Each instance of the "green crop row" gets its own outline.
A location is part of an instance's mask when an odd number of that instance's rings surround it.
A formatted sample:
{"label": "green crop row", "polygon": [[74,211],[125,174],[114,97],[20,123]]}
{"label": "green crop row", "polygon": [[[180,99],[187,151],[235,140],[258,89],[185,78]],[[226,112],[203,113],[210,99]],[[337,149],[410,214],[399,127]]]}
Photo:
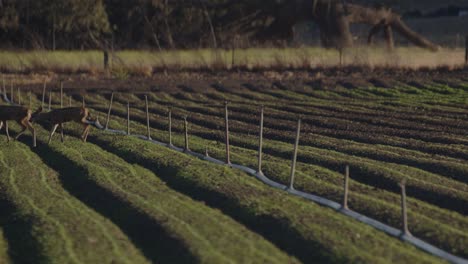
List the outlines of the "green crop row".
{"label": "green crop row", "polygon": [[[335,138],[305,132],[301,138],[301,144],[309,146],[335,150],[344,153],[373,159],[423,168],[432,172],[441,174],[448,177],[459,179],[463,181],[465,173],[468,169],[468,166],[459,160],[438,155],[437,156],[396,147],[381,145],[373,145],[361,143],[349,140],[339,140]],[[186,102],[182,102],[174,105],[175,108],[185,113],[189,113],[192,121],[196,121],[200,124],[216,127],[222,121],[222,110],[218,108],[200,107],[192,107]],[[294,140],[294,136],[292,132],[285,134],[289,128],[294,128],[295,124],[285,125],[283,120],[279,129],[277,116],[271,117],[268,111],[265,122],[265,137],[290,142]],[[252,126],[257,127],[258,119],[255,117],[244,115],[234,111],[230,111],[231,130],[235,132],[248,133],[252,130]],[[164,110],[159,109],[159,114]]]}
{"label": "green crop row", "polygon": [[[424,141],[419,139],[405,138],[373,133],[376,131],[371,130],[360,132],[317,127],[315,123],[307,122],[304,128],[308,135],[313,136],[315,140],[307,141],[302,140],[303,143],[310,144],[317,144],[315,137],[344,141],[341,143],[357,143],[368,144],[373,147],[377,144],[381,146],[397,147],[397,150],[413,150],[419,152],[426,152],[424,154],[433,156],[435,154],[458,158],[464,157],[468,157],[468,153],[462,145],[450,145]],[[183,99],[176,100],[169,96],[159,94],[150,94],[150,99],[157,104],[153,103],[151,111],[158,114],[164,113],[169,106],[178,108],[185,114],[189,114],[193,117],[198,118],[194,112],[204,114],[200,117],[205,125],[211,122],[205,116],[217,116],[221,118],[223,112],[219,104],[210,106],[197,104]],[[283,132],[283,130],[290,130],[294,129],[295,123],[290,121],[296,119],[298,116],[287,112],[280,112],[270,107],[266,109],[265,123],[266,127],[272,128],[273,136],[279,132]],[[256,126],[258,117],[252,114],[258,113],[258,109],[250,107],[245,104],[237,104],[232,107],[230,120],[239,121]],[[137,105],[142,106],[142,101],[134,96],[119,99],[117,96],[116,100],[122,102],[128,99],[133,103],[132,106]],[[439,173],[444,169],[430,166],[431,169],[437,169]],[[236,125],[232,129],[239,129]],[[371,135],[368,131],[374,131]],[[240,110],[243,114],[236,112]],[[238,127],[242,127],[242,122]],[[377,159],[381,155],[376,155]],[[326,117],[323,121],[327,121]]]}
{"label": "green crop row", "polygon": [[[36,150],[46,162],[50,166],[61,172],[68,170],[74,171],[69,177],[67,185],[74,190],[75,195],[119,226],[143,252],[151,261],[168,263],[193,261],[205,263],[232,262],[250,263],[256,261],[272,263],[292,263],[297,262],[260,236],[254,233],[223,214],[172,190],[153,173],[137,165],[132,165],[92,144],[88,144],[83,148],[83,143],[75,139],[68,139],[64,144],[54,142],[47,148],[43,140],[39,140],[41,146]],[[79,190],[84,187],[88,191]],[[168,172],[166,177],[172,176]]]}
{"label": "green crop row", "polygon": [[[389,241],[385,234],[309,202],[288,195],[279,191],[274,191],[270,195],[270,188],[243,174],[221,166],[208,165],[209,171],[206,163],[166,149],[162,150],[154,146],[147,146],[145,142],[129,139],[125,148],[119,145],[113,150],[111,144],[121,144],[121,138],[99,135],[98,144],[120,156],[125,162],[91,144],[87,144],[85,149],[81,147],[82,143],[68,138],[64,145],[55,142],[49,147],[44,147],[44,141],[40,139],[40,145],[36,151],[48,165],[60,171],[66,169],[71,170],[66,181],[67,189],[90,207],[91,200],[97,199],[94,193],[96,185],[106,186],[113,181],[119,181],[125,190],[119,190],[118,186],[108,187],[110,192],[118,197],[120,192],[137,191],[141,193],[145,187],[136,185],[137,175],[131,178],[126,175],[126,162],[137,163],[136,161],[155,162],[151,168],[164,166],[163,170],[158,169],[156,175],[165,179],[172,188],[175,183],[177,189],[204,201],[230,215],[274,242],[280,247],[304,261],[313,260],[332,262],[351,261],[381,263],[399,261],[420,261],[435,262],[436,260],[415,249],[396,240]],[[211,195],[202,195],[206,193],[215,195],[228,194],[224,204],[220,205],[212,201]],[[85,191],[72,191],[77,187],[86,188],[86,199],[78,194]],[[116,166],[111,175],[102,170]],[[119,210],[119,217],[125,216],[125,207]],[[145,215],[149,215],[152,210],[141,208]],[[103,189],[99,189],[99,196],[107,196]],[[92,177],[101,177],[93,183],[89,181]],[[131,194],[121,194],[130,201]],[[113,204],[106,204],[109,208],[118,203],[113,200]],[[102,207],[92,207],[102,213]],[[136,158],[128,153],[143,155]],[[271,231],[278,227],[277,234]],[[39,137],[45,137],[41,130]],[[86,175],[86,180],[78,178]],[[102,177],[113,177],[111,180]],[[185,190],[185,187],[196,190]],[[195,179],[199,185],[193,184]],[[109,158],[112,164],[107,164]],[[151,198],[145,197],[143,201]],[[175,165],[174,160],[178,161]]]}
{"label": "green crop row", "polygon": [[133,261],[141,263],[147,263],[145,259],[139,251],[119,228],[74,197],[66,190],[62,189],[61,182],[64,177],[70,177],[72,173],[59,174],[48,167],[42,162],[40,157],[30,151],[30,149],[21,143],[16,142],[7,144],[2,140],[0,144],[0,185],[3,207],[9,210],[2,211],[1,222],[5,236],[8,240],[9,256],[14,263],[79,263],[110,262],[129,263]]}
{"label": "green crop row", "polygon": [[[331,150],[310,147],[301,145],[301,152],[299,156],[299,160],[305,161],[327,167],[336,170],[338,166],[342,168],[347,164],[354,166],[357,173],[367,177],[360,179],[382,188],[389,188],[387,183],[391,183],[395,184],[405,178],[409,178],[413,180],[408,184],[415,187],[420,195],[420,199],[427,200],[440,206],[447,206],[456,210],[463,210],[464,188],[458,183],[449,179],[425,172],[419,169],[387,162],[375,161],[371,159],[361,158],[336,152]],[[206,138],[213,138],[213,129],[222,128],[223,124],[219,119],[217,123],[213,120],[205,120],[199,117],[198,122],[204,125],[207,121],[212,123],[209,130],[199,126],[191,125],[191,133]],[[265,140],[265,152],[282,157],[290,155],[284,151],[290,145],[277,141],[271,141]],[[236,145],[247,147],[251,149],[257,149],[257,141],[254,136],[232,134],[232,143]],[[440,199],[432,195],[434,189],[438,191],[439,195],[460,200],[460,202],[453,204]],[[136,109],[132,109],[132,117],[139,121],[144,122],[144,115],[143,111]],[[114,103],[114,112],[122,116],[126,115],[124,106]],[[152,119],[152,124],[167,121],[156,120]],[[175,131],[181,131],[181,126],[179,125],[174,127]],[[196,117],[191,117],[190,122],[197,121]],[[379,183],[376,179],[386,180]],[[164,124],[159,124],[160,128]]]}
{"label": "green crop row", "polygon": [[[414,233],[426,240],[457,254],[466,254],[465,249],[467,238],[465,234],[459,230],[467,229],[468,223],[464,217],[458,214],[441,209],[416,199],[411,199],[411,225],[414,229]],[[400,214],[398,207],[399,195],[381,191],[352,180],[352,189],[356,188],[356,194],[352,202],[354,209],[398,227]],[[299,164],[298,188],[336,200],[340,197],[342,177],[338,173],[306,163]],[[289,161],[275,156],[266,155],[266,169],[267,175],[276,176],[275,180],[286,182],[288,177]],[[218,142],[199,138],[190,133],[190,148],[199,152],[204,152],[207,146],[211,156],[224,159],[223,146]],[[245,147],[245,142],[255,147],[257,142],[244,140],[242,144],[234,144],[241,147],[233,147],[233,162],[255,167],[255,151]],[[275,142],[267,145],[277,151],[283,151],[289,154],[292,150],[292,146],[280,145]],[[131,121],[132,133],[146,134],[145,127],[141,124]],[[153,129],[153,138],[167,142],[167,132]],[[118,128],[124,128],[122,119],[113,115],[111,122],[111,127]],[[173,136],[174,143],[181,147],[185,144],[182,136],[178,133]],[[180,122],[174,121],[174,125],[180,126]]]}
{"label": "green crop row", "polygon": [[[92,138],[93,142],[123,158],[128,162],[139,164],[161,175],[168,171],[174,172],[171,176],[162,178],[174,188],[206,202],[212,206],[218,208],[253,229],[266,229],[262,235],[275,236],[276,231],[281,240],[276,243],[285,243],[288,248],[287,252],[294,252],[305,244],[308,249],[306,253],[296,253],[300,259],[307,262],[319,260],[329,262],[363,262],[424,261],[420,259],[412,259],[421,253],[414,252],[411,246],[403,245],[396,239],[389,240],[384,234],[338,214],[333,211],[273,189],[242,173],[224,166],[208,164],[205,162],[154,144],[150,144],[135,138],[100,134]],[[289,242],[295,235],[302,243]],[[290,236],[282,236],[283,232],[295,234]]]}

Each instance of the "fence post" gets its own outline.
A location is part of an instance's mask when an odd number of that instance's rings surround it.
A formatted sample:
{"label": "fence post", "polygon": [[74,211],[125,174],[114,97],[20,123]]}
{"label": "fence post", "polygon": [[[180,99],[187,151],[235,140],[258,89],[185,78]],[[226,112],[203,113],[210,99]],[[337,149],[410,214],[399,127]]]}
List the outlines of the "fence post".
{"label": "fence post", "polygon": [[205,157],[209,157],[208,148],[209,147],[205,147]]}
{"label": "fence post", "polygon": [[107,49],[104,49],[103,51],[103,55],[104,69],[106,75],[108,78],[110,74],[109,67],[109,53]]}
{"label": "fence post", "polygon": [[225,101],[225,136],[226,154],[226,163],[229,165],[231,165],[230,156],[230,152],[229,133],[229,128],[228,109],[228,103],[229,102]]}
{"label": "fence post", "polygon": [[128,100],[127,105],[127,135],[130,135],[130,104]]}
{"label": "fence post", "polygon": [[400,183],[401,191],[401,199],[402,225],[402,229],[403,235],[407,236],[411,236],[411,233],[409,232],[408,225],[407,213],[406,196],[406,186],[405,188],[406,182],[404,181]]}
{"label": "fence post", "polygon": [[63,83],[64,82],[60,81],[60,103],[62,109],[63,107]]}
{"label": "fence post", "polygon": [[185,138],[185,146],[184,151],[190,151],[189,147],[188,136],[188,125],[187,116],[184,116],[184,122]]}
{"label": "fence post", "polygon": [[169,140],[169,146],[170,146],[174,145],[172,143],[172,110],[173,109],[169,108],[168,115],[168,124]]}
{"label": "fence post", "polygon": [[465,38],[465,64],[468,65],[468,35],[466,35]]}
{"label": "fence post", "polygon": [[18,101],[18,105],[21,105],[21,91],[19,85],[17,88]]}
{"label": "fence post", "polygon": [[10,101],[8,98],[7,89],[5,83],[4,84],[3,88],[4,92],[4,98],[8,99]]}
{"label": "fence post", "polygon": [[292,190],[294,189],[294,184],[295,172],[297,156],[299,141],[301,125],[301,119],[299,119],[297,125],[297,130],[294,148],[294,152],[293,156],[291,169],[290,182],[289,189]]}
{"label": "fence post", "polygon": [[48,101],[49,99],[48,104],[48,110],[51,111],[51,107],[52,95],[52,91],[49,91],[49,96]]}
{"label": "fence post", "polygon": [[3,92],[3,98],[6,99],[7,99],[6,89],[5,84],[5,78],[3,74],[2,76],[2,85],[3,89],[2,94]]}
{"label": "fence post", "polygon": [[11,80],[10,85],[10,97],[11,97],[10,99],[11,103],[14,103],[14,95],[13,88],[14,90],[13,85],[13,80]]}
{"label": "fence post", "polygon": [[149,109],[148,98],[146,94],[145,96],[146,112],[147,129],[147,134],[148,140],[151,140],[150,123]]}
{"label": "fence post", "polygon": [[344,60],[344,52],[342,47],[340,47],[339,50],[339,65],[340,67],[343,66]]}
{"label": "fence post", "polygon": [[260,123],[259,140],[258,159],[258,168],[257,173],[261,174],[261,175],[263,174],[262,169],[262,155],[263,135],[264,117],[264,106],[261,107],[260,119]]}
{"label": "fence post", "polygon": [[46,81],[44,80],[43,88],[42,97],[41,108],[44,108],[45,101],[46,85]]}
{"label": "fence post", "polygon": [[114,95],[114,94],[112,91],[110,101],[108,109],[107,117],[105,125],[105,130],[109,129],[108,128],[112,107]]}
{"label": "fence post", "polygon": [[348,201],[349,183],[349,165],[347,165],[345,169],[344,182],[344,188],[343,203],[342,205],[343,209],[349,209],[348,206]]}

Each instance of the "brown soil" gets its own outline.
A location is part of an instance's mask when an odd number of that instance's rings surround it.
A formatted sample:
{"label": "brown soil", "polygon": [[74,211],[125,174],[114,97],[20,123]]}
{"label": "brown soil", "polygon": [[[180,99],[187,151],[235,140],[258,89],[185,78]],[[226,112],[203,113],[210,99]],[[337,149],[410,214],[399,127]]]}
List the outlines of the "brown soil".
{"label": "brown soil", "polygon": [[[205,91],[208,86],[214,83],[223,83],[224,85],[240,87],[246,83],[254,85],[260,84],[269,88],[276,83],[288,84],[286,87],[301,90],[305,85],[314,88],[332,88],[338,86],[349,88],[360,87],[375,87],[390,88],[400,84],[408,84],[418,87],[433,83],[439,84],[444,83],[454,88],[467,83],[468,67],[452,70],[445,68],[421,70],[392,69],[394,68],[377,69],[350,67],[343,68],[331,68],[302,71],[269,71],[253,72],[249,71],[185,72],[155,73],[151,78],[145,77],[131,77],[125,80],[113,78],[107,78],[85,74],[63,75],[43,75],[39,74],[29,75],[5,75],[7,88],[11,78],[16,83],[23,83],[19,86],[26,90],[33,89],[41,92],[44,79],[48,79],[48,86],[52,85],[55,89],[59,88],[58,84],[59,80],[64,80],[64,88],[68,90],[72,89],[75,93],[92,92],[129,91],[142,91],[187,92],[188,88],[191,92],[200,91]],[[25,79],[28,79],[28,83],[24,84]]]}

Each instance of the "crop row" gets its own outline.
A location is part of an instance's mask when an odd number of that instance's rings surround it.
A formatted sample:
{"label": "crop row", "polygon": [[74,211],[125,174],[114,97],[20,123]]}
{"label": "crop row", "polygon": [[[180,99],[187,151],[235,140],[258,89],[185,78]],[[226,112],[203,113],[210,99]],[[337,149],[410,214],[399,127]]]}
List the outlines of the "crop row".
{"label": "crop row", "polygon": [[[414,174],[414,180],[412,183],[420,193],[421,197],[442,206],[448,206],[453,209],[458,210],[463,210],[463,200],[458,203],[447,203],[440,199],[444,194],[448,198],[463,199],[464,195],[465,188],[458,183],[442,178],[438,176],[405,166],[400,168],[396,164],[385,162],[376,162],[370,159],[360,158],[325,149],[319,149],[306,146],[300,148],[308,151],[299,157],[299,160],[310,162],[336,170],[338,166],[342,168],[347,164],[356,163],[357,174],[362,174],[363,180],[367,179],[372,184],[379,184],[377,187],[386,188],[386,182],[380,182],[372,181],[372,178],[387,179],[400,181],[404,175],[399,172],[391,173],[387,167],[396,167],[397,171],[404,169],[410,173],[405,177],[410,177]],[[217,139],[222,141],[221,133],[214,134],[213,130],[218,130],[224,125],[220,119],[217,123],[212,117],[210,120],[199,116],[192,116],[189,121],[203,126],[191,126],[191,133],[209,139]],[[232,135],[232,143],[253,149],[257,149],[257,143],[254,137],[250,137],[244,132],[245,135]],[[270,148],[266,147],[264,151],[284,157],[290,153],[284,153],[284,148],[273,146],[284,143],[276,141],[272,141],[273,150],[269,152]],[[145,121],[143,112],[136,109],[132,109],[132,114],[134,119],[141,122]],[[122,105],[115,104],[114,113],[118,114],[123,117],[126,116],[125,110]],[[165,120],[158,120],[152,120],[152,124],[158,124],[158,129],[167,126]],[[434,188],[438,190],[439,196],[435,200],[430,198],[435,196],[430,194]],[[173,129],[181,131],[182,127],[180,126]],[[415,177],[420,174],[425,174],[425,177]],[[206,123],[212,124],[206,127]],[[359,167],[365,166],[364,170]],[[442,182],[444,186],[439,186]],[[369,175],[369,177],[364,177],[365,175]]]}
{"label": "crop row", "polygon": [[[456,159],[451,159],[440,155],[436,156],[420,152],[407,150],[407,149],[381,145],[372,145],[346,140],[339,140],[334,138],[308,132],[308,124],[306,123],[304,127],[305,133],[301,141],[305,145],[316,147],[332,149],[349,154],[361,156],[396,163],[402,163],[408,165],[416,165],[419,167],[423,167],[435,173],[444,174],[449,177],[453,177],[459,179],[464,180],[464,173],[467,168],[464,163]],[[203,107],[195,107],[183,102],[180,104],[174,103],[174,108],[178,109],[185,113],[190,114],[191,120],[209,128],[213,128],[219,125],[219,121],[223,120],[222,114],[223,110],[219,108]],[[265,123],[266,130],[265,137],[289,142],[293,141],[293,137],[292,128],[296,125],[289,121],[283,121],[279,124],[276,116],[272,116],[268,108]],[[258,125],[257,116],[250,114],[251,115],[242,114],[236,111],[236,107],[230,107],[230,120],[234,125],[232,131],[240,133],[251,133]],[[160,108],[156,110],[157,106],[152,106],[152,112],[160,115],[164,113],[164,109]]]}
{"label": "crop row", "polygon": [[[384,235],[337,214],[330,210],[288,195],[280,191],[273,190],[254,179],[224,166],[214,165],[208,165],[203,161],[133,138],[123,138],[119,136],[111,136],[99,135],[92,138],[97,144],[123,158],[128,162],[134,162],[154,171],[172,171],[176,173],[171,177],[163,178],[173,188],[199,199],[235,218],[250,228],[259,232],[277,243],[288,252],[294,252],[302,261],[326,261],[330,262],[343,261],[365,261],[379,262],[385,259],[392,261],[396,260],[393,255],[400,242],[396,240],[389,242]],[[413,258],[407,255],[408,251],[404,250],[396,258],[403,262],[405,258]],[[375,259],[375,254],[379,254],[383,258]],[[305,252],[296,252],[301,247]],[[365,253],[358,248],[366,248]],[[386,243],[386,249],[380,248]],[[135,148],[142,151],[135,152]]]}
{"label": "crop row", "polygon": [[20,143],[14,143],[6,144],[2,139],[0,155],[0,186],[3,196],[1,200],[2,212],[2,226],[5,238],[8,242],[8,254],[12,262],[25,263],[43,263],[52,261],[58,263],[74,263],[104,261],[109,262],[118,260],[125,264],[133,260],[143,263],[148,263],[139,251],[117,226],[113,224],[77,199],[61,186],[62,176],[48,167],[42,162],[40,157],[30,151],[28,147]]}
{"label": "crop row", "polygon": [[[59,175],[62,186],[74,197],[111,221],[121,229],[138,247],[146,257],[153,261],[165,256],[171,256],[171,250],[178,254],[171,260],[181,260],[185,256],[180,244],[169,243],[174,237],[164,237],[164,231],[174,233],[176,240],[184,245],[190,253],[187,258],[195,255],[197,259],[204,261],[227,260],[229,255],[234,260],[247,262],[264,258],[268,261],[290,262],[294,261],[246,229],[236,230],[232,220],[208,207],[197,208],[200,204],[170,190],[166,185],[218,209],[271,241],[280,248],[304,261],[322,261],[333,262],[352,261],[380,263],[399,261],[437,261],[397,240],[389,241],[386,235],[329,210],[278,191],[272,190],[246,175],[222,166],[208,165],[204,162],[169,150],[134,139],[103,135],[99,133],[91,139],[101,147],[88,143],[84,149],[78,140],[67,138],[66,144],[54,143],[47,147],[42,139],[47,135],[41,128],[39,133],[40,145],[33,153],[23,153],[32,156],[39,155],[45,164],[64,175]],[[188,225],[194,227],[196,232],[210,236],[205,240],[213,242],[212,247],[207,247],[200,238],[186,231],[187,225],[180,225],[175,217],[190,217]],[[155,233],[154,223],[144,222],[144,218],[160,219],[163,229]],[[57,256],[41,249],[37,251],[50,260],[57,260]],[[159,246],[159,238],[166,255],[153,253]],[[136,234],[146,234],[148,241],[141,241]],[[129,229],[127,221],[139,231]],[[31,151],[20,143],[15,143],[27,151]],[[28,175],[18,170],[14,175]],[[32,188],[29,193],[36,194],[38,190]],[[53,238],[41,232],[40,237]],[[75,130],[77,126],[66,126],[70,130]],[[77,262],[81,261],[82,255],[78,253]],[[151,172],[137,165],[128,165],[132,163],[148,168]],[[57,249],[58,245],[50,245],[50,249]],[[160,210],[164,209],[170,211],[165,214]],[[12,190],[12,186],[6,186],[6,190]],[[18,201],[18,197],[12,197],[13,201]],[[59,223],[70,223],[65,219]],[[219,225],[221,231],[215,232]],[[69,236],[71,242],[76,238]],[[11,155],[18,158],[23,156]],[[243,241],[247,243],[244,248]]]}
{"label": "crop row", "polygon": [[[454,144],[448,145],[444,143],[438,143],[423,141],[418,138],[403,138],[391,135],[380,134],[373,130],[359,131],[354,131],[348,126],[344,129],[329,126],[330,120],[323,116],[318,123],[305,118],[306,125],[303,130],[308,134],[343,140],[350,140],[366,144],[373,144],[386,145],[426,152],[432,155],[443,155],[460,159],[468,160],[468,153],[462,144]],[[189,113],[194,112],[210,116],[218,116],[222,114],[219,104],[205,105],[196,104],[190,101],[176,100],[169,96],[159,94],[156,96],[152,95],[150,99],[158,104],[152,106],[152,112],[161,115],[167,111],[166,106],[177,107],[185,110]],[[266,126],[281,131],[293,131],[295,124],[292,120],[296,119],[298,115],[286,112],[279,112],[271,108],[267,108],[267,113],[265,122]],[[247,123],[256,125],[258,117],[254,114],[259,112],[259,107],[243,104],[237,104],[230,107],[232,112],[231,119]],[[136,103],[141,105],[141,101],[135,101],[139,98],[120,98],[116,97],[116,100],[124,101],[128,99]],[[463,136],[460,141],[456,143],[463,143]]]}
{"label": "crop row", "polygon": [[[309,106],[294,107],[289,104],[283,104],[276,102],[276,104],[270,105],[266,104],[269,110],[269,115],[273,118],[282,122],[282,126],[290,127],[291,118],[295,119],[300,116],[310,125],[307,129],[312,129],[309,132],[333,130],[337,133],[346,133],[365,134],[371,131],[376,135],[397,137],[403,139],[416,139],[428,142],[438,143],[465,144],[466,140],[463,128],[464,121],[457,119],[445,122],[439,126],[436,126],[419,122],[408,122],[406,126],[398,125],[389,125],[398,121],[383,116],[370,118],[365,120],[360,116],[349,114],[345,104],[342,108],[343,114],[340,115],[332,114],[328,111],[324,113],[320,111],[315,111]],[[159,103],[164,104],[173,103],[176,105],[186,105],[199,106],[204,104],[187,98],[191,95],[184,94],[184,98],[167,96],[163,101],[154,96],[152,99]],[[244,102],[235,103],[231,110],[248,115],[258,112],[258,102]],[[172,97],[172,100],[167,100],[168,98]],[[218,103],[223,103],[219,99]]]}
{"label": "crop row", "polygon": [[[420,201],[411,199],[415,206],[411,208],[412,212],[411,221],[417,235],[435,244],[463,255],[466,236],[460,230],[467,229],[467,221],[462,216],[442,210]],[[352,204],[356,210],[394,225],[398,226],[399,213],[398,208],[398,195],[380,191],[353,180],[352,187],[356,192]],[[298,188],[321,195],[338,201],[341,191],[341,176],[332,170],[302,162],[299,166]],[[267,155],[271,160],[266,168],[268,175],[279,175],[277,180],[286,181],[287,177],[288,164],[283,155],[279,157]],[[222,147],[219,143],[193,136],[194,134],[190,132],[190,148],[202,152],[207,146],[210,153],[222,158]],[[233,161],[253,167],[252,161],[255,157],[255,152],[245,148],[245,141],[239,144],[233,143],[241,148],[233,148]],[[276,145],[276,150],[289,155],[291,146],[281,145],[277,142],[267,143],[266,151]],[[167,142],[167,132],[153,129],[152,132],[154,137]],[[144,126],[132,122],[132,130],[141,133],[145,133]],[[183,146],[183,137],[175,136],[173,140]],[[121,118],[113,116],[111,120],[119,120],[120,124],[124,123]],[[175,127],[180,127],[179,122],[175,122],[174,131],[182,131]],[[113,127],[120,125],[116,122],[112,122]],[[451,221],[451,225],[444,225],[449,220]],[[153,125],[158,120],[152,120]],[[136,112],[132,112],[133,119]],[[250,141],[251,145],[257,144]],[[190,125],[191,131],[194,127]]]}

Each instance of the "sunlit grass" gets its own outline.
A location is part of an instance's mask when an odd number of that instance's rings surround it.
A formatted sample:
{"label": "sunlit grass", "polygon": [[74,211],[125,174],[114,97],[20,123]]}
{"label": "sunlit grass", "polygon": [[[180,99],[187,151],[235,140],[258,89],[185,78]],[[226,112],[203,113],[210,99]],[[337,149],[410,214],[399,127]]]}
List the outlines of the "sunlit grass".
{"label": "sunlit grass", "polygon": [[[250,70],[281,69],[307,69],[319,67],[332,67],[340,65],[339,51],[314,47],[307,48],[257,48],[228,50],[220,49],[178,50],[157,52],[153,51],[119,51],[110,56],[113,69],[118,72],[126,71],[131,75],[151,75],[154,71],[167,70],[229,70],[235,68]],[[100,73],[104,72],[103,53],[98,51],[0,51],[0,70],[6,72],[23,72],[90,73]],[[436,53],[417,48],[398,48],[394,51],[390,52],[383,48],[356,47],[344,51],[341,65],[349,66],[422,68],[447,67],[454,67],[463,65],[464,51],[460,49],[447,49]]]}

